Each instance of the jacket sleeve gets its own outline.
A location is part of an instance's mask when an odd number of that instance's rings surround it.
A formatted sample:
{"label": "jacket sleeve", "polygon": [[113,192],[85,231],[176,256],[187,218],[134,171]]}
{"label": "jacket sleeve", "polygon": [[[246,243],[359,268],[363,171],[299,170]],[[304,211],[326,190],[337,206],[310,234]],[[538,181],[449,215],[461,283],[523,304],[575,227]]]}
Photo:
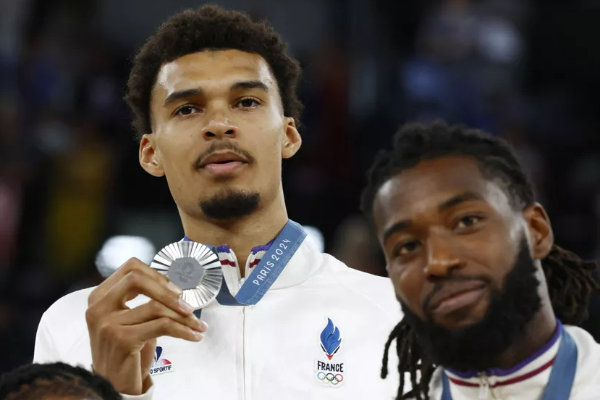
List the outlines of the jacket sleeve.
{"label": "jacket sleeve", "polygon": [[151,386],[145,394],[135,396],[131,395],[121,394],[123,400],[151,400],[153,394],[154,386]]}
{"label": "jacket sleeve", "polygon": [[33,363],[48,363],[60,361],[60,355],[54,339],[51,333],[47,313],[44,313],[39,324],[36,336]]}

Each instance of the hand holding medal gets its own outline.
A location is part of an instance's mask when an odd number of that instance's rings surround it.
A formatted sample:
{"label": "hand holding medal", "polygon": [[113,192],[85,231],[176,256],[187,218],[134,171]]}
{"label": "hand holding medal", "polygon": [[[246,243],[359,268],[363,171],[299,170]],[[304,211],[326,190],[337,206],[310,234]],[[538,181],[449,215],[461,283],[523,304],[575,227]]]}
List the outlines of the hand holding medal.
{"label": "hand holding medal", "polygon": [[[208,325],[193,315],[193,307],[182,299],[183,289],[169,279],[165,271],[172,263],[162,267],[162,274],[135,258],[131,258],[90,293],[86,315],[91,347],[93,370],[109,379],[115,388],[121,393],[129,395],[139,395],[146,392],[152,384],[150,373],[158,337],[167,336],[194,342],[202,341]],[[194,269],[182,262],[180,274],[180,284],[191,283]],[[150,299],[132,307],[126,302],[136,299],[140,294]],[[201,281],[205,274],[202,270]],[[194,253],[190,251],[181,254]]]}

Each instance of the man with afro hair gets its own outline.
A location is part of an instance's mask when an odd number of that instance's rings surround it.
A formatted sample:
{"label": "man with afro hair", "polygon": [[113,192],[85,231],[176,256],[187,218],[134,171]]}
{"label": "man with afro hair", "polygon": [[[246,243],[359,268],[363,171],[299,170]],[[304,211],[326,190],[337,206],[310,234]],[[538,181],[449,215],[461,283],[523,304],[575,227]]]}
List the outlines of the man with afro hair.
{"label": "man with afro hair", "polygon": [[[299,63],[287,54],[286,45],[268,23],[253,21],[244,13],[207,6],[177,14],[164,23],[140,50],[134,61],[125,99],[133,111],[142,169],[156,177],[165,177],[181,218],[185,239],[215,247],[222,265],[226,302],[220,297],[202,309],[201,318],[181,297],[182,290],[143,262],[132,258],[99,286],[70,294],[57,301],[41,318],[34,357],[37,362],[61,361],[86,365],[109,380],[126,399],[303,399],[362,399],[390,398],[398,383],[381,380],[376,370],[382,345],[400,315],[390,281],[353,270],[327,254],[320,253],[306,239],[301,226],[288,219],[282,185],[282,160],[292,157],[300,148],[299,120],[302,108],[296,93],[301,71]],[[238,294],[256,291],[253,302],[238,301]]]}

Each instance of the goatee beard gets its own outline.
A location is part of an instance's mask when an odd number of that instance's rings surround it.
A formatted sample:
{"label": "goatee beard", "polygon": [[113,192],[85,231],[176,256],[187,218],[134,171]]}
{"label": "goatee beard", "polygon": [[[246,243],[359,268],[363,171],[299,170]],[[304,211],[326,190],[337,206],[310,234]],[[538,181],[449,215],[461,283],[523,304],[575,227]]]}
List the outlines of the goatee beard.
{"label": "goatee beard", "polygon": [[256,211],[259,207],[261,198],[259,193],[240,191],[228,190],[218,194],[208,200],[201,201],[200,206],[202,211],[208,218],[218,220],[226,220],[239,218],[247,216]]}
{"label": "goatee beard", "polygon": [[[449,330],[434,323],[430,313],[425,310],[426,320],[420,319],[402,302],[402,309],[409,324],[416,334],[417,340],[427,358],[435,364],[460,370],[485,370],[493,367],[499,355],[503,353],[523,334],[526,327],[541,308],[542,302],[538,292],[539,281],[536,277],[535,263],[530,254],[527,241],[523,238],[520,246],[520,250],[513,268],[506,276],[502,290],[494,288],[488,310],[480,322],[460,330]],[[465,280],[461,277],[451,278],[447,280]],[[478,279],[489,281],[487,277],[467,279]]]}

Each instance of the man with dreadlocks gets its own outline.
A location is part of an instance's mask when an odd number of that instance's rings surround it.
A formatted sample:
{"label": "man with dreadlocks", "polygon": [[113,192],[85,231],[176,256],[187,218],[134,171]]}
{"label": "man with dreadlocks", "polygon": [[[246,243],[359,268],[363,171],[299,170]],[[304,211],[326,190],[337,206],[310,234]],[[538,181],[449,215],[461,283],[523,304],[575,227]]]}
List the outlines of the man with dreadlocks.
{"label": "man with dreadlocks", "polygon": [[[587,303],[598,287],[593,278],[594,265],[555,245],[549,219],[543,207],[535,201],[532,188],[510,148],[506,142],[475,130],[435,123],[430,125],[408,124],[395,135],[392,149],[380,153],[369,173],[369,183],[363,194],[362,210],[372,216],[386,257],[388,270],[405,316],[392,332],[385,348],[382,376],[387,376],[388,351],[392,341],[396,340],[401,380],[396,399],[528,399],[585,400],[600,399],[600,347],[588,333],[576,326],[587,318]],[[410,377],[412,391],[405,390],[405,377]]]}
{"label": "man with dreadlocks", "polygon": [[118,400],[122,399],[120,395],[107,380],[80,367],[75,367],[60,362],[45,364],[31,364],[20,367],[15,370],[3,375],[0,381],[0,400]]}

